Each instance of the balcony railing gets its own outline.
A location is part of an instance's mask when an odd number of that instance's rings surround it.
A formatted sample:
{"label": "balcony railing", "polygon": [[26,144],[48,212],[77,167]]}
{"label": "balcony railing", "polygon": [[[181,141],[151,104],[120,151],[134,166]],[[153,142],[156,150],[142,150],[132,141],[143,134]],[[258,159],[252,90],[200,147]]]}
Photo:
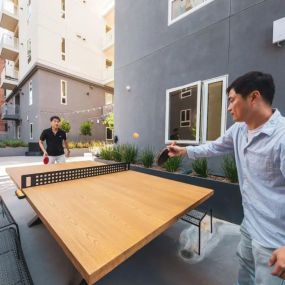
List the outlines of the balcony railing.
{"label": "balcony railing", "polygon": [[7,13],[14,15],[12,16],[18,17],[18,7],[13,1],[9,0],[2,0],[2,12],[9,12]]}
{"label": "balcony railing", "polygon": [[17,86],[18,82],[19,74],[18,70],[8,66],[6,66],[3,70],[1,74],[1,78],[0,87],[5,88],[3,89],[8,89],[12,90]]}
{"label": "balcony railing", "polygon": [[104,80],[105,82],[109,82],[114,80],[114,68],[112,67],[107,67],[109,68],[105,68],[104,75]]}
{"label": "balcony railing", "polygon": [[4,120],[19,120],[20,118],[20,106],[15,104],[4,103],[1,107],[1,119]]}
{"label": "balcony railing", "polygon": [[114,45],[114,29],[111,30],[105,34],[104,45],[104,49],[105,49],[112,45],[113,43]]}
{"label": "balcony railing", "polygon": [[18,50],[19,48],[19,42],[18,38],[15,37],[7,34],[3,34],[2,37],[1,41],[1,45],[2,47],[5,46],[9,47],[13,49]]}

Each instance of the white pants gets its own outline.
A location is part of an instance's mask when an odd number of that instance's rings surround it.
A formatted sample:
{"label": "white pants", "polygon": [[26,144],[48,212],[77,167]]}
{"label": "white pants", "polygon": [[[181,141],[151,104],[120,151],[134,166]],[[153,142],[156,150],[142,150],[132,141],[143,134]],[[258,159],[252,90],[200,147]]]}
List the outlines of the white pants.
{"label": "white pants", "polygon": [[63,154],[64,155],[56,156],[49,156],[49,164],[59,163],[63,163],[66,162],[65,155]]}

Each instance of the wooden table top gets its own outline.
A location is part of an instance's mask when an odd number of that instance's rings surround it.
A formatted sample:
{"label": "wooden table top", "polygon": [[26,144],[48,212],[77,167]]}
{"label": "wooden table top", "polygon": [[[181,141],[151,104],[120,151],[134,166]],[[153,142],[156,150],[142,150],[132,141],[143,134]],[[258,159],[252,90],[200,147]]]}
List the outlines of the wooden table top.
{"label": "wooden table top", "polygon": [[[74,265],[88,284],[93,284],[168,228],[187,212],[200,204],[214,194],[212,190],[129,170],[122,172],[68,181],[28,188],[23,190],[29,202],[42,221],[60,245]],[[11,168],[6,170],[18,186],[22,174],[30,174],[32,169],[38,172],[42,171],[38,165],[34,167],[24,167],[17,170]],[[93,162],[84,162],[80,163],[69,163],[40,167],[47,171],[63,169],[68,169],[98,165]]]}

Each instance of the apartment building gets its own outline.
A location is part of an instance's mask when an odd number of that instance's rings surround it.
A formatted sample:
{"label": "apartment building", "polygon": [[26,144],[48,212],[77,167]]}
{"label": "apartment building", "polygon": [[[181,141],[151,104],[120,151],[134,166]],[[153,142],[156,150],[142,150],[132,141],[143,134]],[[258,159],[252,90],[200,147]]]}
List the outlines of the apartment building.
{"label": "apartment building", "polygon": [[[282,41],[282,37],[278,40],[273,40],[273,35],[285,33],[285,0],[159,0],[150,2],[141,0],[135,1],[127,0],[116,3],[116,54],[115,58],[116,64],[115,74],[116,86],[115,94],[116,98],[115,115],[116,124],[115,132],[121,142],[135,142],[141,147],[152,146],[157,150],[174,140],[183,145],[197,145],[214,140],[224,133],[233,123],[231,117],[227,112],[226,86],[237,77],[249,71],[259,70],[273,74],[276,85],[275,106],[285,115],[284,91],[285,87],[285,45]],[[140,138],[135,140],[132,136],[133,132],[139,132]],[[211,169],[217,168],[215,159],[210,164]]]}
{"label": "apartment building", "polygon": [[[0,139],[5,139],[7,134],[7,124],[5,120],[1,120],[1,117],[0,119]],[[5,102],[5,90],[2,88],[0,88],[0,106],[2,106]],[[0,59],[0,74],[1,74],[4,67],[5,62],[1,57]]]}
{"label": "apartment building", "polygon": [[0,27],[5,30],[2,34],[0,49],[0,55],[5,61],[5,67],[1,74],[1,80],[0,87],[5,90],[6,102],[2,107],[2,118],[8,122],[7,131],[9,137],[22,139],[27,142],[37,142],[42,129],[49,127],[49,118],[53,115],[58,115],[71,123],[71,130],[68,135],[70,139],[83,139],[79,133],[81,123],[88,120],[93,122],[92,139],[105,140],[112,140],[113,133],[103,125],[103,121],[109,113],[113,111],[114,61],[114,0],[97,1],[83,0],[51,0],[47,1],[27,0],[2,0],[0,19]]}

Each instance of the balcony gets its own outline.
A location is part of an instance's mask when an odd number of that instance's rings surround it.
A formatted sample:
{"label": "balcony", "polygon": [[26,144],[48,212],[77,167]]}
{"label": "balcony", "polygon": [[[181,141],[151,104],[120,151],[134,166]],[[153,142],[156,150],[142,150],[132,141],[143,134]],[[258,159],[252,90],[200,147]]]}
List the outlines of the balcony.
{"label": "balcony", "polygon": [[114,104],[111,104],[103,106],[102,113],[102,114],[104,117],[113,112],[114,108]]}
{"label": "balcony", "polygon": [[12,61],[16,61],[19,55],[19,43],[18,38],[15,37],[7,34],[3,34],[2,37],[0,47],[0,56],[4,59],[6,59]]}
{"label": "balcony", "polygon": [[9,67],[5,67],[2,72],[1,75],[1,79],[0,86],[1,88],[6,89],[12,90],[17,86],[19,81],[17,80],[19,79],[18,75],[18,71],[13,68]]}
{"label": "balcony", "polygon": [[104,84],[107,84],[113,81],[114,81],[114,68],[112,67],[107,67],[109,68],[105,68],[104,73]]}
{"label": "balcony", "polygon": [[113,44],[114,46],[114,29],[111,30],[105,34],[104,42],[103,46],[103,50],[105,50],[112,46]]}
{"label": "balcony", "polygon": [[8,30],[13,32],[15,31],[18,24],[19,19],[18,16],[18,7],[13,1],[9,0],[3,0],[2,3],[2,5],[0,13],[0,27]]}
{"label": "balcony", "polygon": [[1,106],[1,119],[4,120],[13,120],[15,121],[20,120],[20,107],[21,106],[12,104],[6,103]]}

